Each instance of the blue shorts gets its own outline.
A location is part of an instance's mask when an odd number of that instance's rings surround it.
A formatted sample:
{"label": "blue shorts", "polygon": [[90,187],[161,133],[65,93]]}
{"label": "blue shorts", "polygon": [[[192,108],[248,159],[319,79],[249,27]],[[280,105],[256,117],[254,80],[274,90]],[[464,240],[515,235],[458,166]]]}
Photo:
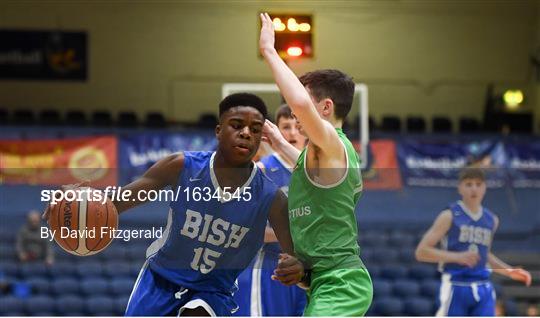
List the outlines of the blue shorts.
{"label": "blue shorts", "polygon": [[496,293],[490,281],[479,282],[465,283],[450,282],[449,277],[443,276],[439,297],[440,307],[436,314],[438,316],[495,316]]}
{"label": "blue shorts", "polygon": [[277,281],[271,279],[274,270],[277,266],[279,254],[279,248],[274,248],[270,247],[266,244],[264,249],[260,250],[252,263],[247,269],[242,272],[238,278],[238,285],[239,289],[234,295],[234,300],[239,304],[239,309],[233,316],[302,316],[306,303],[306,295],[305,291],[296,286],[286,286]]}
{"label": "blue shorts", "polygon": [[215,292],[206,292],[183,288],[161,277],[152,271],[148,266],[148,262],[146,262],[140,272],[133,289],[126,309],[125,316],[179,316],[184,309],[194,309],[198,307],[203,307],[211,316],[229,316],[239,308],[234,301],[231,294]]}

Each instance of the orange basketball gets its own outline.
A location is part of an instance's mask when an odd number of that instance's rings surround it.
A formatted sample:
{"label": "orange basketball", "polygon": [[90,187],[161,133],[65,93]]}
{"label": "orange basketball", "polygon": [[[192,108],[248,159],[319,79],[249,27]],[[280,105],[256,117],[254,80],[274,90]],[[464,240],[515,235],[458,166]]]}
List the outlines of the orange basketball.
{"label": "orange basketball", "polygon": [[[51,206],[48,223],[50,229],[57,244],[67,252],[80,256],[86,256],[95,254],[106,248],[111,242],[114,237],[114,232],[118,227],[118,213],[115,206],[108,197],[103,205],[103,199],[99,200],[89,200],[90,196],[82,195],[74,199],[66,195],[64,199]],[[81,189],[97,190],[89,188],[78,188],[73,191]]]}

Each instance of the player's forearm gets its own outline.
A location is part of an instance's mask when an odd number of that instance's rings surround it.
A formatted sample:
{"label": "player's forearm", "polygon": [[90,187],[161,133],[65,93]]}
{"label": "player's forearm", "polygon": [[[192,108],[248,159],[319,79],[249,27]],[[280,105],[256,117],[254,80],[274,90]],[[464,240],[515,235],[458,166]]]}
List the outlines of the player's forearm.
{"label": "player's forearm", "polygon": [[273,146],[274,150],[279,153],[279,155],[283,158],[293,166],[296,164],[300,155],[300,151],[295,147],[284,139],[285,138],[280,138],[275,146],[274,144]]}
{"label": "player's forearm", "polygon": [[489,252],[488,258],[488,262],[492,270],[497,273],[501,275],[508,276],[509,278],[510,274],[510,270],[514,267],[506,263],[493,254]]}
{"label": "player's forearm", "polygon": [[294,113],[301,112],[303,108],[309,108],[311,104],[311,100],[309,95],[304,87],[298,79],[298,78],[285,63],[274,48],[266,48],[261,49],[261,53],[270,67],[275,81],[278,86],[283,97]]}
{"label": "player's forearm", "polygon": [[456,263],[456,253],[428,246],[422,246],[417,248],[415,255],[417,260],[423,262],[436,263],[440,262],[451,263]]}

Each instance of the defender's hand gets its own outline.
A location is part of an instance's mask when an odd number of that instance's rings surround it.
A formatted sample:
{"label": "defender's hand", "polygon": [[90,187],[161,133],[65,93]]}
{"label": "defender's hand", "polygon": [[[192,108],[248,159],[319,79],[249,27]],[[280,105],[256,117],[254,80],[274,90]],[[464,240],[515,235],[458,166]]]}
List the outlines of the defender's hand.
{"label": "defender's hand", "polygon": [[283,285],[290,286],[295,285],[299,283],[304,275],[304,266],[299,260],[294,257],[287,254],[280,254],[280,259],[279,259],[277,268],[274,270],[274,274],[271,279],[280,281]]}
{"label": "defender's hand", "polygon": [[275,35],[274,26],[272,20],[268,14],[269,13],[261,13],[260,16],[262,25],[260,35],[259,48],[264,56],[264,51],[268,49],[274,49],[275,39]]}
{"label": "defender's hand", "polygon": [[263,136],[262,140],[268,143],[271,147],[274,145],[278,144],[278,141],[283,137],[277,126],[273,123],[267,119],[266,118],[263,128]]}

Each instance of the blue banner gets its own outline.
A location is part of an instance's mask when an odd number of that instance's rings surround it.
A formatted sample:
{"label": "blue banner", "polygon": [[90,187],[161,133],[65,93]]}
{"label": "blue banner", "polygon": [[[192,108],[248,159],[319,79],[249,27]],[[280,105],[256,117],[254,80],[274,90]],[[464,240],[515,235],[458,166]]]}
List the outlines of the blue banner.
{"label": "blue banner", "polygon": [[512,186],[518,188],[530,188],[528,187],[540,188],[540,141],[532,141],[534,142],[515,143],[507,144],[506,149],[508,158],[509,172],[512,182]]}
{"label": "blue banner", "polygon": [[427,142],[407,140],[398,143],[398,157],[404,181],[408,185],[413,186],[452,187],[456,186],[459,172],[463,167],[478,167],[487,170],[487,187],[501,187],[505,185],[507,177],[506,171],[507,157],[503,141],[494,141],[488,140],[464,143],[460,142]]}
{"label": "blue banner", "polygon": [[124,184],[132,181],[139,177],[157,161],[173,153],[181,151],[211,151],[215,150],[217,143],[214,132],[206,130],[174,133],[148,133],[132,134],[120,137],[119,142],[119,162],[121,181]]}

